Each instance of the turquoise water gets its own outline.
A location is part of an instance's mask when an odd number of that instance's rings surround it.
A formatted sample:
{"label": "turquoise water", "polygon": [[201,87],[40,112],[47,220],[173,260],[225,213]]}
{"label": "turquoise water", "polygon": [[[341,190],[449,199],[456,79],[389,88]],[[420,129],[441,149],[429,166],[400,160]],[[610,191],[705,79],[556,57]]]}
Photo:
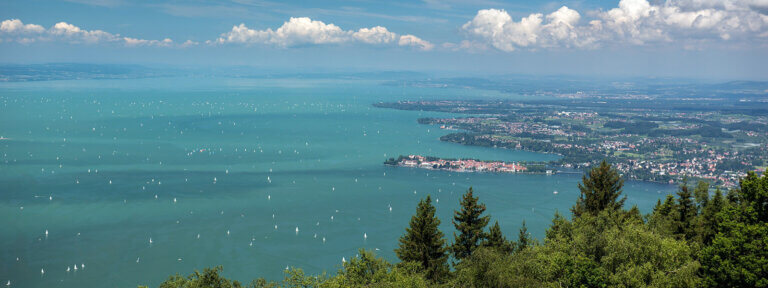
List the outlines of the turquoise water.
{"label": "turquoise water", "polygon": [[[383,160],[402,154],[415,154],[515,161],[556,159],[554,155],[466,146],[440,142],[438,138],[448,132],[415,122],[417,118],[445,114],[373,108],[371,104],[380,101],[450,99],[494,99],[518,97],[490,91],[386,86],[372,80],[290,80],[169,78],[161,79],[60,81],[0,84],[0,135],[7,139],[0,140],[0,281],[11,280],[14,287],[132,287],[158,284],[170,275],[223,264],[225,275],[246,282],[260,276],[279,280],[286,266],[299,267],[310,273],[335,272],[343,258],[353,258],[358,248],[378,249],[377,254],[395,262],[393,251],[419,200],[429,193],[433,198],[446,235],[452,236],[451,214],[461,194],[471,185],[510,239],[515,237],[523,219],[534,236],[541,238],[555,210],[566,212],[576,199],[579,175],[532,175],[455,173],[383,166]],[[648,212],[660,195],[674,191],[674,186],[629,181],[625,187],[628,203]]]}

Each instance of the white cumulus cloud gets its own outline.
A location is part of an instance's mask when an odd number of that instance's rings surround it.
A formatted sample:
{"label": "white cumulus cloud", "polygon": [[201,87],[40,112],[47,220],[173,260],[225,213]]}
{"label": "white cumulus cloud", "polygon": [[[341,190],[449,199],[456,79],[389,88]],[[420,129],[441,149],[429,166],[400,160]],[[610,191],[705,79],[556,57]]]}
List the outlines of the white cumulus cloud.
{"label": "white cumulus cloud", "polygon": [[270,28],[259,30],[249,28],[243,24],[233,26],[232,30],[221,35],[217,40],[208,42],[222,44],[231,43],[254,44],[266,44],[284,48],[307,45],[350,43],[355,42],[374,45],[390,44],[398,40],[398,46],[412,46],[421,50],[430,50],[434,45],[413,35],[403,35],[398,38],[398,34],[390,31],[386,27],[378,26],[367,28],[361,28],[357,31],[351,30],[345,30],[334,24],[311,19],[307,17],[292,17],[275,30]]}
{"label": "white cumulus cloud", "polygon": [[18,19],[11,19],[0,22],[0,32],[4,33],[27,34],[33,34],[45,32],[45,28],[39,25],[33,24],[25,24]]}
{"label": "white cumulus cloud", "polygon": [[434,45],[431,43],[413,35],[401,35],[397,45],[401,46],[411,46],[423,51],[428,51],[433,49]]}
{"label": "white cumulus cloud", "polygon": [[273,32],[268,29],[268,33],[272,36],[268,39],[279,46],[291,46],[305,44],[318,44],[339,43],[347,41],[348,33],[343,30],[339,27],[333,24],[326,24],[321,21],[312,20],[306,17],[292,18]]}
{"label": "white cumulus cloud", "polygon": [[83,42],[87,43],[110,42],[119,41],[120,39],[119,35],[115,35],[101,30],[84,30],[74,25],[64,22],[58,22],[49,30],[49,34],[55,36],[77,43]]}
{"label": "white cumulus cloud", "polygon": [[698,43],[724,41],[757,41],[765,41],[768,28],[768,0],[671,0],[658,4],[653,4],[646,0],[621,0],[616,7],[605,11],[590,11],[591,19],[582,19],[582,13],[564,6],[549,14],[535,13],[516,21],[505,10],[487,9],[478,11],[474,18],[462,26],[463,31],[471,38],[502,51],[513,51],[520,48],[532,49],[562,47],[592,48],[607,45],[646,45],[650,43]]}
{"label": "white cumulus cloud", "polygon": [[370,44],[384,44],[393,42],[397,38],[397,34],[394,33],[387,30],[387,28],[380,26],[369,28],[362,28],[352,34],[355,39],[362,42]]}
{"label": "white cumulus cloud", "polygon": [[[169,37],[161,40],[150,40],[130,37],[126,37],[101,30],[87,30],[66,22],[59,22],[47,29],[40,25],[34,24],[24,24],[20,19],[10,19],[0,22],[0,41],[5,42],[15,42],[25,44],[41,41],[56,41],[77,44],[118,43],[127,46],[146,46],[169,47],[174,46],[174,42]],[[189,46],[197,43],[188,41],[178,47],[184,47]]]}
{"label": "white cumulus cloud", "polygon": [[0,41],[5,42],[16,42],[26,44],[34,42],[47,30],[43,27],[35,24],[24,24],[20,19],[10,19],[0,22]]}

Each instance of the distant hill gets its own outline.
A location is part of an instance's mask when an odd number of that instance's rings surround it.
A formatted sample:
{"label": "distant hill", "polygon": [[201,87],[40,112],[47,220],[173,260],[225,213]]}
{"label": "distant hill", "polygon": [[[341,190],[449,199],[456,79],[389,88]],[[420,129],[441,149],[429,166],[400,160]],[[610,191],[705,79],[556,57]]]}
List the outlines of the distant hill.
{"label": "distant hill", "polygon": [[187,75],[216,77],[275,79],[288,78],[311,79],[357,79],[386,80],[427,79],[426,74],[410,71],[331,71],[302,73],[246,66],[196,67],[166,67],[160,68],[137,65],[117,64],[52,63],[47,64],[0,64],[0,82],[16,82],[62,80],[93,79],[128,79]]}
{"label": "distant hill", "polygon": [[12,64],[0,65],[0,82],[15,82],[38,81],[61,80],[90,79],[117,79],[140,78],[163,76],[170,75],[170,71],[155,69],[137,65],[94,64],[66,63],[51,63],[49,64],[38,64],[22,65]]}

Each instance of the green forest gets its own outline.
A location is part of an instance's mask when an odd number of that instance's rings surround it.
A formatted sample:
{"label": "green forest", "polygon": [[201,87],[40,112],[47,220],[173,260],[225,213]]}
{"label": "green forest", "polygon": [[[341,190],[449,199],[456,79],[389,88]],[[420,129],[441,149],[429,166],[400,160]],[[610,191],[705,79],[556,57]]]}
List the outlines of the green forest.
{"label": "green forest", "polygon": [[451,220],[457,231],[448,237],[438,227],[442,221],[435,216],[435,209],[429,196],[420,201],[395,251],[400,261],[394,264],[376,256],[374,252],[361,249],[358,256],[344,263],[336,274],[308,275],[298,268],[287,269],[283,281],[271,281],[261,278],[246,283],[228,279],[221,275],[223,267],[207,268],[187,276],[172,275],[159,288],[192,287],[768,287],[768,176],[751,172],[741,180],[739,187],[728,191],[712,190],[706,182],[699,182],[695,185],[681,184],[676,194],[659,200],[651,213],[643,216],[636,207],[626,207],[621,174],[604,161],[584,175],[578,186],[580,196],[569,212],[570,218],[556,212],[543,240],[539,241],[530,237],[525,225],[513,236],[502,231],[497,222],[492,221],[483,203],[470,188],[462,198],[459,209]]}

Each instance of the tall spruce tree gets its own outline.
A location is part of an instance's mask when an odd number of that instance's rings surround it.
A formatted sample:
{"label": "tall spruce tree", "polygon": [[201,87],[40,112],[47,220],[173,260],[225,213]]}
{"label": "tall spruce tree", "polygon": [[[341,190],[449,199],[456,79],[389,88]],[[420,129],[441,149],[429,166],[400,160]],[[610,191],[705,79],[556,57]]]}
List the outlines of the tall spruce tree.
{"label": "tall spruce tree", "polygon": [[694,224],[696,220],[697,212],[696,207],[692,198],[692,194],[686,182],[684,182],[680,187],[677,193],[678,197],[678,203],[676,206],[677,210],[676,229],[676,234],[687,240],[693,239],[696,235],[694,227]]}
{"label": "tall spruce tree", "polygon": [[578,217],[584,213],[596,214],[601,211],[607,209],[612,209],[616,210],[621,209],[627,197],[625,196],[619,199],[622,193],[623,184],[623,180],[617,171],[610,166],[604,159],[599,166],[592,169],[582,177],[582,182],[578,184],[580,192],[577,202],[571,210],[574,216]]}
{"label": "tall spruce tree", "polygon": [[722,192],[719,188],[717,188],[714,195],[711,200],[708,201],[706,206],[702,210],[700,217],[700,221],[699,234],[701,238],[701,242],[706,245],[709,245],[717,232],[717,228],[718,222],[715,215],[724,209],[725,201]]}
{"label": "tall spruce tree", "polygon": [[441,280],[448,272],[448,267],[447,262],[448,256],[445,244],[444,234],[439,229],[440,221],[435,215],[436,210],[431,201],[431,197],[429,196],[419,202],[417,208],[416,213],[411,219],[405,234],[399,240],[399,247],[395,251],[399,259],[404,262],[415,262],[419,264],[428,279],[435,281]]}
{"label": "tall spruce tree", "polygon": [[709,198],[709,183],[705,181],[698,181],[693,193],[696,201],[696,203],[699,209],[703,209],[708,204]]}
{"label": "tall spruce tree", "polygon": [[489,221],[489,216],[482,216],[486,209],[485,205],[478,202],[478,198],[473,196],[473,189],[471,186],[465,194],[464,194],[460,203],[460,210],[454,212],[453,223],[458,233],[454,232],[454,243],[451,248],[454,256],[457,260],[462,260],[471,256],[473,252],[481,243],[485,236],[484,230]]}
{"label": "tall spruce tree", "polygon": [[677,221],[675,197],[672,195],[667,195],[664,202],[658,201],[656,206],[653,211],[648,220],[648,225],[655,231],[664,235],[671,236],[675,234],[677,229]]}
{"label": "tall spruce tree", "polygon": [[490,227],[485,240],[483,241],[482,246],[491,248],[506,253],[510,253],[514,251],[514,243],[510,242],[503,234],[497,220],[494,224]]}
{"label": "tall spruce tree", "polygon": [[516,250],[517,252],[521,251],[530,246],[534,243],[531,242],[533,242],[529,235],[527,231],[527,227],[525,222],[523,219],[522,225],[521,229],[520,227],[518,238]]}
{"label": "tall spruce tree", "polygon": [[653,210],[651,210],[655,213],[661,209],[662,203],[660,197],[658,200],[657,198],[657,203],[655,204]]}
{"label": "tall spruce tree", "polygon": [[658,210],[661,215],[666,216],[670,216],[674,210],[675,206],[675,200],[673,195],[667,195],[664,202],[659,208]]}

